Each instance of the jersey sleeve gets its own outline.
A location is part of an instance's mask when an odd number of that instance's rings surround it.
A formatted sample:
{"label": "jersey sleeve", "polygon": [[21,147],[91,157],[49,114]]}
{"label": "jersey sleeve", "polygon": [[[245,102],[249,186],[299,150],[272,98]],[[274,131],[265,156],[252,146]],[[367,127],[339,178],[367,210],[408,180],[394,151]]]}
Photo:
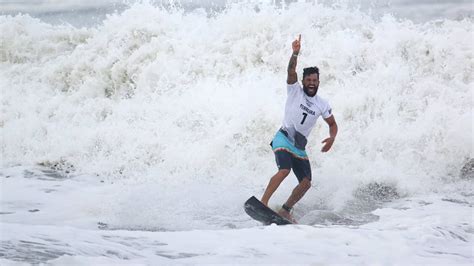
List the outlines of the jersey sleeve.
{"label": "jersey sleeve", "polygon": [[324,101],[323,102],[322,114],[321,114],[324,119],[326,119],[332,116],[332,109],[328,102]]}
{"label": "jersey sleeve", "polygon": [[295,94],[299,92],[299,90],[302,90],[302,88],[299,83],[298,81],[293,84],[287,84],[287,94],[290,95]]}

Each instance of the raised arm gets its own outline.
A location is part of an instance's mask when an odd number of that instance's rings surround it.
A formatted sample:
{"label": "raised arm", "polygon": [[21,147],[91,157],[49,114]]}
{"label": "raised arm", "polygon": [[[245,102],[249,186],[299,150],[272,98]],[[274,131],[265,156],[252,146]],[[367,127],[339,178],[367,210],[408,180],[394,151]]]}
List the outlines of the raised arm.
{"label": "raised arm", "polygon": [[293,52],[289,62],[288,69],[287,85],[288,84],[293,84],[297,82],[297,71],[296,73],[297,58],[300,50],[301,42],[301,35],[300,33],[298,39],[293,41],[292,46]]}

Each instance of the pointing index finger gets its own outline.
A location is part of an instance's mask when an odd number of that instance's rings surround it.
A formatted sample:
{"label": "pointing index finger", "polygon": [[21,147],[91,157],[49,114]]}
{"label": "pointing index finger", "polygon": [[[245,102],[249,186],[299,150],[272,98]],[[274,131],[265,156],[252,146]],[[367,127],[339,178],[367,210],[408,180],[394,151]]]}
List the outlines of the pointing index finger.
{"label": "pointing index finger", "polygon": [[301,34],[299,34],[298,41],[299,42],[301,42]]}

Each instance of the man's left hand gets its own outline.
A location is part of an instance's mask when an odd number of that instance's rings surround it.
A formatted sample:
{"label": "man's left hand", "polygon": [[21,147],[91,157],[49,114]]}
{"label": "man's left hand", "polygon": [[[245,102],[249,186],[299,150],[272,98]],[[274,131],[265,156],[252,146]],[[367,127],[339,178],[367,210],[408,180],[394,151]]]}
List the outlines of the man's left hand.
{"label": "man's left hand", "polygon": [[330,137],[322,141],[322,143],[326,143],[325,144],[322,148],[321,150],[322,152],[326,152],[330,150],[332,146],[335,139],[336,138]]}

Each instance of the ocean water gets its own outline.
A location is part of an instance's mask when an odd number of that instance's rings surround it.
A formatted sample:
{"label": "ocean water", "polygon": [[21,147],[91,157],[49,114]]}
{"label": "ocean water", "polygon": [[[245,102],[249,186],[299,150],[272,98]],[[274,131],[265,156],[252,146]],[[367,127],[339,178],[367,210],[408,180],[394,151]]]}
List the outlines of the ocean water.
{"label": "ocean water", "polygon": [[188,11],[194,11],[198,9],[203,9],[210,13],[219,12],[234,4],[254,7],[263,4],[271,5],[280,8],[299,2],[305,2],[316,3],[345,9],[349,8],[359,10],[369,14],[374,18],[379,18],[386,14],[390,14],[401,19],[408,19],[418,23],[438,19],[460,20],[473,17],[474,7],[471,0],[424,0],[415,2],[407,0],[341,0],[337,1],[329,0],[312,1],[280,0],[241,1],[227,0],[148,0],[144,1],[134,0],[103,0],[99,1],[89,0],[64,0],[60,1],[50,0],[1,0],[0,5],[0,15],[14,15],[22,13],[39,18],[45,22],[56,24],[69,24],[79,27],[85,26],[89,27],[102,23],[108,15],[116,12],[121,13],[134,3],[148,3],[168,9],[176,8]]}
{"label": "ocean water", "polygon": [[[410,4],[406,1],[380,2],[262,2],[258,3],[192,2],[143,2],[127,4],[117,1],[98,2],[10,1],[0,3],[0,78],[2,113],[0,118],[1,144],[1,233],[0,256],[2,264],[26,263],[79,264],[128,262],[142,264],[169,263],[423,263],[472,264],[473,158],[473,37],[472,4],[468,1],[441,1]],[[297,69],[316,64],[321,69],[320,95],[330,102],[340,131],[330,153],[318,152],[329,129],[320,120],[309,139],[308,149],[313,169],[313,187],[294,209],[300,226],[262,227],[243,212],[242,204],[251,195],[261,196],[270,177],[277,171],[269,142],[281,123],[285,98],[286,67],[291,53],[291,41],[301,33],[302,47]],[[284,202],[298,180],[290,174],[269,203],[274,209]],[[303,253],[298,245],[307,247]]]}

